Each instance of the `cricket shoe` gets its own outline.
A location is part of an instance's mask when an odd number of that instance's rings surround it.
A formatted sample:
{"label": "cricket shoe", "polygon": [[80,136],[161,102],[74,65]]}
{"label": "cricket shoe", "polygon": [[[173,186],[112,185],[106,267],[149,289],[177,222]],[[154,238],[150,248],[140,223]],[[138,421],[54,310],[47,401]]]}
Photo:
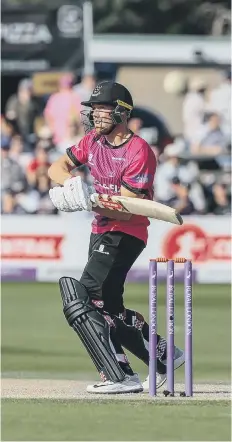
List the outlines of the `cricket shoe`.
{"label": "cricket shoe", "polygon": [[[184,351],[175,346],[174,351],[174,371],[185,363],[185,360]],[[166,374],[164,374],[156,373],[156,385],[157,389],[161,387],[165,382],[167,377]],[[149,391],[149,375],[143,383],[143,387],[144,391]],[[166,359],[161,361],[166,366],[167,364],[167,360]]]}
{"label": "cricket shoe", "polygon": [[119,382],[114,382],[109,380],[91,385],[87,385],[87,392],[97,394],[113,394],[134,393],[138,393],[143,391],[143,387],[141,383],[137,374],[136,373],[133,375],[126,375],[123,381]]}

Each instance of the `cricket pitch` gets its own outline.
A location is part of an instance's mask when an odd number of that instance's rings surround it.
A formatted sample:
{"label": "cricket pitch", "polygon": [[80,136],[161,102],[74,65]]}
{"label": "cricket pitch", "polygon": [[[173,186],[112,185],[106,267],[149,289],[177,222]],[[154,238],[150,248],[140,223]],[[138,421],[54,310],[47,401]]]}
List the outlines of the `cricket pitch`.
{"label": "cricket pitch", "polygon": [[40,399],[83,400],[98,401],[110,399],[117,401],[123,400],[138,401],[161,401],[159,400],[171,401],[175,400],[182,401],[192,401],[196,400],[201,401],[212,401],[231,400],[231,387],[229,384],[221,383],[199,383],[194,385],[194,392],[193,397],[189,398],[184,397],[180,397],[180,392],[184,391],[184,384],[175,384],[175,397],[164,397],[163,392],[165,389],[165,385],[159,390],[157,396],[153,398],[147,393],[107,395],[101,394],[91,394],[86,392],[86,388],[89,383],[94,383],[94,381],[59,380],[39,379],[21,379],[3,378],[1,381],[1,394],[2,398],[21,399]]}

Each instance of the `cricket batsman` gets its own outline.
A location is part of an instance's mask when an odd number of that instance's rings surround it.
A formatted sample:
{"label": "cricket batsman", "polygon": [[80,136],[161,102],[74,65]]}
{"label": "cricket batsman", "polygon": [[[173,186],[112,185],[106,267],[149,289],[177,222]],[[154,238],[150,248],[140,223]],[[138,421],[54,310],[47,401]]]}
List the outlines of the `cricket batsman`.
{"label": "cricket batsman", "polygon": [[[87,392],[109,394],[140,392],[148,389],[148,377],[143,384],[130,365],[124,350],[127,349],[143,361],[148,367],[149,361],[148,345],[149,339],[149,327],[140,313],[125,308],[123,299],[124,285],[128,272],[147,244],[149,222],[147,217],[133,215],[95,206],[90,197],[92,193],[127,196],[125,197],[153,199],[153,185],[156,168],[156,159],[149,145],[141,138],[129,130],[128,123],[133,106],[131,93],[123,85],[113,82],[105,81],[96,86],[89,100],[81,103],[90,110],[82,111],[82,118],[88,132],[78,144],[67,149],[66,154],[52,164],[48,172],[51,179],[60,185],[50,190],[49,194],[54,205],[58,210],[70,212],[86,210],[95,212],[90,239],[88,261],[79,280],[66,276],[62,277],[59,282],[64,314],[68,323],[74,330],[81,340],[101,377],[102,382],[87,386]],[[166,380],[166,340],[158,335],[157,354],[158,358],[157,387],[161,386]],[[84,164],[90,168],[94,186],[88,185],[80,175],[73,177],[70,171]],[[175,346],[175,369],[184,363],[184,352]]]}

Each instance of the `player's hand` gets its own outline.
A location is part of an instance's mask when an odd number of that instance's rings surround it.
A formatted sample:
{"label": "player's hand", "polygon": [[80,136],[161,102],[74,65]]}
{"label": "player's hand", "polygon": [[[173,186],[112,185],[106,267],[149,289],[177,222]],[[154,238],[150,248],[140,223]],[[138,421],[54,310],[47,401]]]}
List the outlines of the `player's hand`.
{"label": "player's hand", "polygon": [[66,200],[64,193],[64,187],[55,187],[49,190],[49,195],[51,200],[53,204],[58,210],[66,212],[82,211],[83,210],[81,206],[76,204],[69,204],[71,203]]}
{"label": "player's hand", "polygon": [[92,206],[93,204],[90,199],[91,194],[95,192],[93,187],[89,186],[84,182],[80,176],[78,176],[73,178],[69,179],[64,182],[64,196],[70,207],[81,207],[82,210],[91,211],[92,211]]}

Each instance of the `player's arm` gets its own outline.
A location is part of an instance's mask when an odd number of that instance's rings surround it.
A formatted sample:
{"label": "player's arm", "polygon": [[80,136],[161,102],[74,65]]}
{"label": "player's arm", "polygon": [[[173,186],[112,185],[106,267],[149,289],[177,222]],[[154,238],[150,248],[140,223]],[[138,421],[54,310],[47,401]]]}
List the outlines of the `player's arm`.
{"label": "player's arm", "polygon": [[[125,221],[129,221],[132,215],[133,214],[118,212],[120,211],[113,211],[109,209],[104,209],[97,207],[93,210],[97,213],[103,216],[104,216],[118,220]],[[123,186],[121,186],[120,192],[121,196],[129,197],[134,198],[143,198],[145,194],[140,193],[136,193],[131,190],[129,190]]]}
{"label": "player's arm", "polygon": [[141,193],[138,194],[131,190],[129,190],[123,186],[121,186],[120,192],[121,196],[129,197],[134,198],[144,198],[145,195]]}
{"label": "player's arm", "polygon": [[59,184],[63,185],[66,180],[72,178],[73,176],[70,172],[75,168],[87,163],[88,159],[88,135],[81,139],[78,145],[74,145],[67,149],[65,154],[63,155],[57,160],[52,164],[48,170],[48,174],[51,179],[55,182]]}
{"label": "player's arm", "polygon": [[93,209],[94,211],[102,216],[113,219],[121,221],[128,221],[131,217],[132,216],[131,214],[123,213],[118,211],[97,207]]}
{"label": "player's arm", "polygon": [[53,181],[61,185],[63,185],[65,180],[69,179],[72,177],[71,170],[72,170],[76,167],[72,160],[71,160],[67,154],[64,154],[49,167],[48,171],[48,175],[52,181]]}

